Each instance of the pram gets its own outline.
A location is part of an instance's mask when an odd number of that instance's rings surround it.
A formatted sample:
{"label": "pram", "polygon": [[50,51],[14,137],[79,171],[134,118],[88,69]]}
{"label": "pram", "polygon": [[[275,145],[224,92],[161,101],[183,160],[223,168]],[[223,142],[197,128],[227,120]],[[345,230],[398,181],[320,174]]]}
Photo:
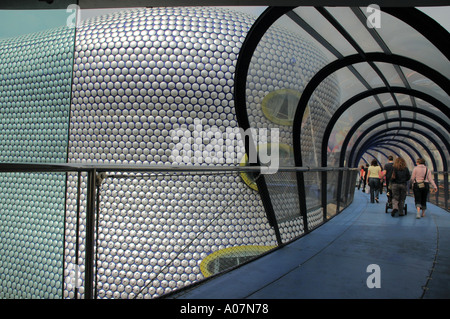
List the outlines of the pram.
{"label": "pram", "polygon": [[386,204],[385,213],[388,213],[388,210],[391,209],[392,209],[392,195],[391,197],[392,193],[391,191],[388,187],[386,190],[387,201]]}
{"label": "pram", "polygon": [[[388,213],[390,208],[391,210],[392,208],[392,191],[391,189],[387,187],[386,193],[387,199],[385,210],[385,213]],[[403,211],[404,215],[407,215],[407,205],[405,202]]]}

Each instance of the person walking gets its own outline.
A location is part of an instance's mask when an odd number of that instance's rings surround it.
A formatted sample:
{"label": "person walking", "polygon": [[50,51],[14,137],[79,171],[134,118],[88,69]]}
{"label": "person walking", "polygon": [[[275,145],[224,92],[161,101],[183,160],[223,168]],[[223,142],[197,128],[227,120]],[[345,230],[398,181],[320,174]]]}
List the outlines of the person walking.
{"label": "person walking", "polygon": [[366,187],[367,183],[367,177],[369,165],[370,164],[366,163],[366,167],[364,169],[364,177],[363,181],[362,192],[365,192]]}
{"label": "person walking", "polygon": [[365,172],[364,165],[362,165],[360,166],[359,177],[358,190],[361,188],[361,184],[365,183],[364,182],[365,176]]}
{"label": "person walking", "polygon": [[392,172],[390,178],[392,197],[392,205],[393,209],[390,216],[394,217],[397,212],[399,212],[399,216],[404,216],[403,210],[406,197],[407,193],[407,183],[409,182],[411,175],[405,161],[402,157],[399,157],[394,160]]}
{"label": "person walking", "polygon": [[432,177],[431,173],[426,166],[424,158],[419,158],[416,162],[417,166],[415,166],[411,175],[411,181],[413,188],[414,199],[417,212],[416,218],[420,219],[421,217],[425,217],[425,212],[427,207],[426,204],[429,192],[430,192],[430,185],[435,193],[437,191],[437,187]]}
{"label": "person walking", "polygon": [[388,207],[391,208],[392,206],[392,191],[390,188],[390,182],[393,170],[393,163],[394,159],[393,156],[389,156],[388,159],[388,163],[385,164],[383,173],[385,177],[386,187],[386,192],[388,204]]}
{"label": "person walking", "polygon": [[374,204],[374,201],[379,202],[379,198],[378,200],[380,185],[379,187],[380,181],[380,176],[381,168],[378,164],[377,159],[372,159],[371,164],[368,169],[367,176],[367,182],[370,188],[370,202]]}

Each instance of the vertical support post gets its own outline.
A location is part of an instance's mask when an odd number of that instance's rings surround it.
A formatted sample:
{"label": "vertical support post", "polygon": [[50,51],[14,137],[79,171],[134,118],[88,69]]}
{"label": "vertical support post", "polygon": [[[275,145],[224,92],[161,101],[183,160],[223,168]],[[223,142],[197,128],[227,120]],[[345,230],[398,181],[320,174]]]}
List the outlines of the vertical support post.
{"label": "vertical support post", "polygon": [[344,208],[348,206],[348,202],[351,189],[352,186],[354,188],[353,180],[354,181],[353,175],[353,171],[352,171],[349,169],[345,171],[345,189],[343,199],[344,197]]}
{"label": "vertical support post", "polygon": [[[79,268],[79,248],[80,242],[79,238],[80,234],[79,232],[80,228],[80,214],[81,200],[80,202],[81,196],[81,171],[77,171],[77,199],[76,220],[76,235],[75,256],[75,270],[78,274]],[[78,278],[76,278],[75,285],[75,299],[78,299],[78,288],[79,283],[77,282]]]}
{"label": "vertical support post", "polygon": [[448,178],[449,176],[449,172],[447,171],[443,173],[444,185],[444,206],[447,211],[449,210],[449,204],[448,206],[449,196],[449,182]]}
{"label": "vertical support post", "polygon": [[296,172],[297,178],[297,184],[299,197],[300,213],[302,217],[303,221],[304,231],[305,234],[309,232],[309,227],[307,217],[306,193],[305,189],[304,172],[298,172],[300,171]]}
{"label": "vertical support post", "polygon": [[[439,206],[439,188],[438,188],[435,194],[435,205]],[[436,185],[438,186],[439,185],[438,181],[439,183],[439,173],[435,173],[434,175],[433,173],[433,177]]]}
{"label": "vertical support post", "polygon": [[321,201],[323,213],[323,220],[326,221],[327,219],[327,176],[328,172],[326,171],[322,171],[321,174],[322,175],[321,182]]}
{"label": "vertical support post", "polygon": [[279,227],[270,197],[265,179],[259,177],[256,181],[257,185],[262,201],[264,207],[267,215],[268,220],[270,225],[273,226],[277,241],[279,246],[283,244],[280,232]]}
{"label": "vertical support post", "polygon": [[95,212],[96,190],[96,170],[94,169],[88,170],[87,189],[86,221],[86,237],[85,242],[86,246],[85,251],[85,299],[93,299],[94,267],[94,255],[95,219]]}
{"label": "vertical support post", "polygon": [[340,170],[338,172],[338,178],[336,182],[337,184],[336,205],[336,214],[338,214],[340,212],[341,202],[342,184],[343,178],[343,172],[344,171]]}

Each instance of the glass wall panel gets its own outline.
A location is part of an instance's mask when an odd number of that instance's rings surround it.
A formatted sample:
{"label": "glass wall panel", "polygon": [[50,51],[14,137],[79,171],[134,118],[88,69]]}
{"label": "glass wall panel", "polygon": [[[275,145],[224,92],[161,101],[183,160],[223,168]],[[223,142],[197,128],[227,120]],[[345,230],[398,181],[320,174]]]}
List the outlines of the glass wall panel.
{"label": "glass wall panel", "polygon": [[[273,207],[275,216],[279,229],[282,242],[287,242],[303,234],[305,228],[303,222],[303,218],[300,212],[300,205],[299,200],[296,173],[294,172],[278,172],[274,174],[265,174],[266,182],[269,192],[270,199]],[[308,195],[308,189],[319,182],[316,180],[305,180],[305,188]],[[308,203],[309,198],[305,201]]]}
{"label": "glass wall panel", "polygon": [[337,196],[337,192],[339,176],[339,172],[337,171],[330,171],[328,172],[327,173],[327,183],[326,187],[327,195],[327,219],[333,217],[338,213],[337,208],[338,203]]}
{"label": "glass wall panel", "polygon": [[305,195],[307,210],[308,229],[311,230],[319,225],[324,221],[323,216],[323,212],[321,198],[321,181],[322,181],[320,172],[304,172],[305,188]]}
{"label": "glass wall panel", "polygon": [[[19,163],[66,163],[67,153],[75,29],[67,24],[72,13],[61,10],[1,10],[0,18],[0,162]],[[9,173],[0,175],[0,298],[61,298],[63,291],[63,270],[66,175],[58,173]]]}
{"label": "glass wall panel", "polygon": [[441,207],[445,207],[448,211],[449,207],[449,172],[444,172],[440,171],[442,172],[436,172],[433,174],[434,180],[438,188],[438,189],[437,193],[431,193],[428,198],[430,202]]}

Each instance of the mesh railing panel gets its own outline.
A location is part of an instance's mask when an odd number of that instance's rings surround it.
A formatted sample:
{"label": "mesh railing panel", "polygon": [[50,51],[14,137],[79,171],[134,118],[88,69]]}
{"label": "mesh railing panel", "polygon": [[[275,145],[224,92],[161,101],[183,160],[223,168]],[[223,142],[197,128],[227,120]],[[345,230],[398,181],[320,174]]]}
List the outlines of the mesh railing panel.
{"label": "mesh railing panel", "polygon": [[283,172],[285,171],[264,175],[268,189],[270,198],[278,226],[280,231],[280,235],[283,242],[287,242],[299,236],[304,233],[304,229],[303,220],[300,214],[300,207],[298,197],[298,192],[297,181],[295,172]]}
{"label": "mesh railing panel", "polygon": [[276,246],[276,240],[273,230],[269,225],[258,194],[248,187],[244,188],[235,187],[241,182],[238,173],[221,174],[187,173],[185,174],[153,174],[145,176],[111,176],[105,179],[100,189],[97,244],[96,285],[98,298],[151,298],[159,296],[240,264]]}

